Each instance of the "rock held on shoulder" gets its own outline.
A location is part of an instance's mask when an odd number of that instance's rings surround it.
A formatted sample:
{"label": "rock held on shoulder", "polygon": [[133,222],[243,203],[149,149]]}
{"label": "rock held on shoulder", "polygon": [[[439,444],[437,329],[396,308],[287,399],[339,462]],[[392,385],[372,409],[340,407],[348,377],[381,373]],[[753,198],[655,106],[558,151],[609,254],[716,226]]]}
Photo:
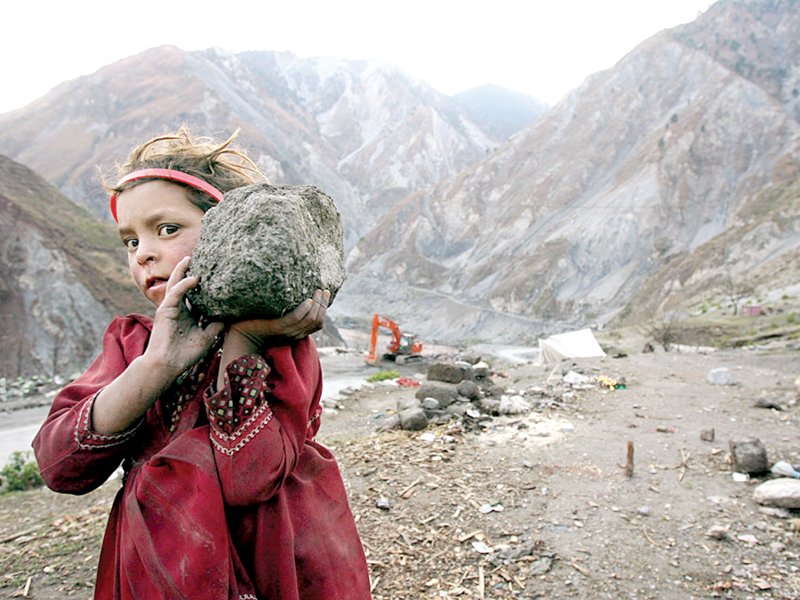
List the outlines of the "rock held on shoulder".
{"label": "rock held on shoulder", "polygon": [[209,210],[203,218],[201,234],[192,256],[190,274],[201,277],[200,286],[189,294],[190,303],[198,313],[215,320],[232,320],[246,318],[276,318],[289,312],[319,289],[331,290],[331,302],[345,280],[342,224],[332,199],[314,186],[275,186],[268,184],[253,184],[227,192],[220,204]]}

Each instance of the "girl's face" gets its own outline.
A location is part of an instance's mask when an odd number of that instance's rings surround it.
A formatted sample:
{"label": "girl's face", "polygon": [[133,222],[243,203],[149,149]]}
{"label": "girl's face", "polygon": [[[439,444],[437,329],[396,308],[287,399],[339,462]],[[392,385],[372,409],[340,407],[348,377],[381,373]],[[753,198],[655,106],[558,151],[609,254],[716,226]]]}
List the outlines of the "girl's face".
{"label": "girl's face", "polygon": [[191,255],[199,236],[203,211],[189,200],[183,187],[161,180],[142,183],[120,193],[117,199],[117,212],[120,237],[128,252],[129,269],[139,290],[157,308],[164,299],[167,281],[177,263],[183,258]]}

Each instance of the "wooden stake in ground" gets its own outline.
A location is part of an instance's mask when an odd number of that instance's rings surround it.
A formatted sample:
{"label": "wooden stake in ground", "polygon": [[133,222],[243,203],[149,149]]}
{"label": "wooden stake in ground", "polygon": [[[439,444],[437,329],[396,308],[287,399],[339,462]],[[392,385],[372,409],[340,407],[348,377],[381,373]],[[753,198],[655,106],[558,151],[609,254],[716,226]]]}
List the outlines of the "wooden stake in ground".
{"label": "wooden stake in ground", "polygon": [[634,470],[634,443],[630,439],[627,443],[627,459],[625,467],[625,474],[626,478],[631,478],[633,474]]}

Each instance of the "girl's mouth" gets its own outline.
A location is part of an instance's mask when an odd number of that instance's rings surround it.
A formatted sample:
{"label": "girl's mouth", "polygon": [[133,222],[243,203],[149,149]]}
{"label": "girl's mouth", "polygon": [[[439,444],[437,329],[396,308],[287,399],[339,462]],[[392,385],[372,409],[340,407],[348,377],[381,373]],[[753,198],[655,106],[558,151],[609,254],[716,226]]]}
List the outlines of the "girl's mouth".
{"label": "girl's mouth", "polygon": [[166,282],[166,279],[154,277],[150,278],[148,278],[145,283],[146,287],[146,289],[149,289],[158,285]]}

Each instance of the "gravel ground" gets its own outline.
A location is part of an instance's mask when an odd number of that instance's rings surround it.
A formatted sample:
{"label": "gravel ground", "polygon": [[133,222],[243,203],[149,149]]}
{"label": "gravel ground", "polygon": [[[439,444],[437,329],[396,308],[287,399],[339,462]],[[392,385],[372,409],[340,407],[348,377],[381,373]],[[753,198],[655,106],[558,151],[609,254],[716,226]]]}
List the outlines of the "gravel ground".
{"label": "gravel ground", "polygon": [[[493,361],[493,380],[524,397],[535,408],[522,415],[452,421],[420,432],[377,431],[379,424],[415,389],[389,384],[364,386],[342,396],[324,417],[320,439],[330,447],[340,462],[369,561],[375,599],[460,598],[799,598],[800,590],[800,511],[770,511],[753,502],[753,488],[766,478],[733,480],[728,442],[755,436],[764,442],[770,461],[800,462],[796,378],[800,371],[797,350],[741,350],[706,354],[657,353],[564,362],[555,369]],[[85,497],[66,497],[42,490],[0,496],[0,597],[89,598],[105,519],[119,481],[113,481]],[[726,366],[738,383],[724,386],[708,383],[709,370]],[[589,378],[591,387],[572,389],[561,376],[571,369]],[[601,375],[626,386],[610,389],[596,383]],[[629,441],[634,449],[631,477],[625,475]],[[701,432],[714,428],[714,441],[702,441]],[[780,408],[758,408],[757,400]]]}

